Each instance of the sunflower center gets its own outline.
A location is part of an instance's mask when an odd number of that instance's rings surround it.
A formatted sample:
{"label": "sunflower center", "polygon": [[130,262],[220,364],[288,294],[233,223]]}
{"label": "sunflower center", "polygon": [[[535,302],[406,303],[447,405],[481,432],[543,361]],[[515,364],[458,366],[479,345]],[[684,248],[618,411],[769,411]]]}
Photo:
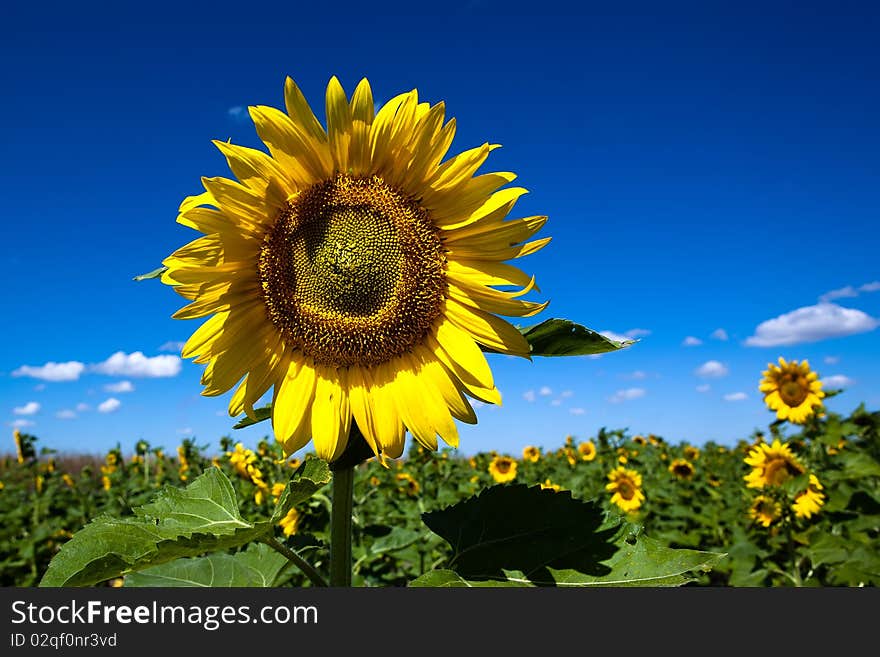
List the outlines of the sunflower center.
{"label": "sunflower center", "polygon": [[765,465],[764,472],[765,479],[769,484],[778,486],[782,484],[791,477],[802,473],[802,469],[797,467],[795,464],[783,458],[777,458],[771,460]]}
{"label": "sunflower center", "polygon": [[798,378],[788,378],[779,386],[779,392],[782,399],[788,406],[793,407],[799,406],[808,397],[809,387],[799,376]]}
{"label": "sunflower center", "polygon": [[501,474],[507,474],[511,467],[511,463],[507,461],[500,461],[496,463],[496,467],[497,471]]}
{"label": "sunflower center", "polygon": [[635,493],[635,488],[628,481],[622,481],[618,482],[617,489],[618,494],[620,494],[622,498],[626,500],[630,500],[634,497]]}
{"label": "sunflower center", "polygon": [[259,258],[259,273],[268,316],[292,347],[299,348],[319,364],[334,366],[373,365],[383,363],[409,350],[424,337],[440,313],[446,290],[446,261],[439,235],[427,211],[412,199],[395,190],[377,176],[363,179],[341,174],[330,180],[318,183],[294,196],[281,210],[275,225],[266,235]]}

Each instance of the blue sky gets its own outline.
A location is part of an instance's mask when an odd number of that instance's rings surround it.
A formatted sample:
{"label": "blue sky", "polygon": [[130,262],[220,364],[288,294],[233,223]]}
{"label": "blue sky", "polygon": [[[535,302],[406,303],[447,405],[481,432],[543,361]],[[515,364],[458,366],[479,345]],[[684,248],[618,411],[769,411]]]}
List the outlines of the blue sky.
{"label": "blue sky", "polygon": [[259,146],[244,107],[261,104],[283,107],[283,78],[293,76],[320,117],[329,76],[337,75],[348,92],[366,75],[379,102],[415,87],[431,103],[443,100],[459,125],[452,153],[489,141],[504,145],[492,154],[485,170],[515,171],[528,193],[515,208],[515,215],[548,214],[549,247],[517,263],[535,275],[550,308],[533,320],[563,316],[598,330],[640,337],[635,347],[598,358],[534,359],[490,358],[505,404],[478,409],[480,425],[461,428],[463,453],[492,449],[517,453],[526,443],[555,448],[568,433],[584,439],[604,426],[699,443],[712,439],[729,445],[772,420],[756,388],[763,368],[778,357],[805,359],[846,391],[828,403],[833,411],[880,405],[878,210],[880,132],[877,127],[880,12],[866,4],[802,8],[780,3],[627,4],[626,13],[599,2],[529,14],[503,2],[455,3],[432,15],[390,5],[379,15],[344,3],[306,13],[292,3],[252,8],[239,2],[206,4],[189,14],[183,3],[151,5],[149,9],[17,5],[0,28],[2,152],[4,339],[0,345],[0,417],[8,437],[14,424],[40,437],[40,444],[67,451],[129,450],[139,438],[170,448],[189,435],[214,449],[224,433],[252,444],[272,429],[266,424],[233,433],[224,410],[229,397],[200,397],[201,366],[178,360],[175,349],[199,324],[169,318],[183,300],[158,281],[132,282],[195,235],[174,222],[180,199],[199,190],[199,176],[228,175],[212,138]]}

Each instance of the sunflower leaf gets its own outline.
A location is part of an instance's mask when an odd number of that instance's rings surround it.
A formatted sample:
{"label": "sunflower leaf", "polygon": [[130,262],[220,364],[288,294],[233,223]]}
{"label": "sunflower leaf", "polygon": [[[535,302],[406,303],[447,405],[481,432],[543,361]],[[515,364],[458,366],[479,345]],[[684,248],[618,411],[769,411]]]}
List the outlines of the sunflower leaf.
{"label": "sunflower leaf", "polygon": [[601,354],[618,350],[634,344],[637,340],[618,341],[610,339],[593,330],[565,319],[549,319],[536,325],[528,327],[517,327],[531,346],[531,356],[568,356]]}
{"label": "sunflower leaf", "polygon": [[239,429],[248,427],[271,418],[272,408],[272,404],[267,404],[267,405],[253,410],[254,412],[255,418],[248,417],[246,416],[237,422],[233,427],[233,429]]}
{"label": "sunflower leaf", "polygon": [[151,279],[160,278],[163,273],[168,269],[165,265],[147,273],[141,274],[133,277],[133,281],[139,281]]}
{"label": "sunflower leaf", "polygon": [[263,544],[253,542],[246,550],[231,554],[220,552],[201,557],[183,558],[128,574],[123,582],[125,587],[271,587],[282,568],[288,563],[285,557]]}
{"label": "sunflower leaf", "polygon": [[281,494],[272,515],[271,520],[273,524],[277,524],[292,508],[308,499],[315,493],[331,481],[331,475],[327,462],[317,458],[307,458],[305,462],[299,466]]}
{"label": "sunflower leaf", "polygon": [[86,586],[183,557],[190,557],[244,545],[272,532],[275,526],[268,520],[250,523],[242,519],[231,482],[219,468],[210,468],[183,489],[166,486],[152,503],[133,509],[134,517],[116,518],[104,515],[93,520],[66,542],[52,560],[39,585],[45,587]]}
{"label": "sunflower leaf", "polygon": [[577,587],[596,586],[678,586],[694,580],[692,572],[711,569],[725,554],[683,549],[673,549],[640,534],[638,529],[619,520],[607,520],[598,502],[574,499],[569,491],[560,492],[523,485],[499,485],[486,489],[479,495],[442,510],[423,514],[422,519],[430,529],[449,542],[453,553],[447,565],[463,582],[449,575],[438,575],[414,581],[413,586],[474,586],[495,582],[501,585]]}

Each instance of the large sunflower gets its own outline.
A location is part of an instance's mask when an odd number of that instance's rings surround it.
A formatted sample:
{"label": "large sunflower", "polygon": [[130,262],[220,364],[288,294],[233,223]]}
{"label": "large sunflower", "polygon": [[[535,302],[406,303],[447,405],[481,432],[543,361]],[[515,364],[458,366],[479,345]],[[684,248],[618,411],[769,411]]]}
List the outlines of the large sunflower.
{"label": "large sunflower", "polygon": [[822,384],[816,372],[812,371],[807,360],[786,362],[784,358],[780,357],[778,366],[770,363],[767,370],[762,372],[763,378],[758,388],[764,395],[764,400],[769,409],[776,411],[778,420],[787,420],[793,423],[802,424],[821,407],[825,394],[822,390]]}
{"label": "large sunflower", "polygon": [[744,477],[748,487],[761,489],[767,486],[779,486],[791,477],[797,476],[804,473],[805,469],[791,450],[788,443],[782,443],[777,439],[771,444],[761,443],[752,448],[744,462],[752,467],[752,471]]}
{"label": "large sunflower", "polygon": [[544,215],[504,221],[525,188],[502,188],[516,177],[505,172],[474,175],[496,145],[487,143],[444,160],[456,129],[454,118],[445,123],[445,105],[419,102],[416,90],[396,96],[375,112],[370,84],[362,79],[349,100],[335,76],[326,88],[326,129],[321,125],[296,84],[288,77],[285,87],[286,113],[264,105],[248,109],[268,153],[215,140],[237,179],[203,178],[204,193],[184,199],[177,221],[206,234],[170,255],[162,279],[192,302],[174,314],[175,319],[209,317],[187,341],[181,354],[207,366],[202,378],[204,396],[220,395],[237,386],[229,405],[230,415],[254,414],[253,405],[271,388],[273,431],[289,455],[312,441],[317,455],[332,462],[345,450],[352,419],[377,457],[400,457],[407,429],[424,448],[437,449],[437,437],[456,447],[459,437],[453,418],[473,424],[477,418],[466,396],[500,405],[501,399],[480,345],[504,354],[528,357],[531,348],[518,330],[495,314],[526,317],[541,311],[546,305],[517,298],[535,288],[534,278],[503,262],[539,251],[550,238],[526,241],[546,223]]}
{"label": "large sunflower", "polygon": [[642,490],[642,477],[637,471],[621,467],[617,467],[608,474],[609,482],[606,486],[606,490],[612,493],[611,502],[616,505],[624,512],[629,513],[638,510],[644,501],[645,496]]}

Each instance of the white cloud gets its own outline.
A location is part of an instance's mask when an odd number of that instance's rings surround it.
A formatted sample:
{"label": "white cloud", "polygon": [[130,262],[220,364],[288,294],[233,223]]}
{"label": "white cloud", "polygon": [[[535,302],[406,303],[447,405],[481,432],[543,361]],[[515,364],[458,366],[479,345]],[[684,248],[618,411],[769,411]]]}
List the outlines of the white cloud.
{"label": "white cloud", "polygon": [[839,363],[840,359],[839,357],[835,356],[827,356],[823,359],[823,363],[831,365]]}
{"label": "white cloud", "polygon": [[844,375],[832,375],[827,377],[822,378],[823,387],[832,389],[849,387],[853,385],[856,381]]}
{"label": "white cloud", "polygon": [[184,347],[185,343],[181,341],[168,341],[161,345],[158,350],[162,352],[167,352],[180,353]]}
{"label": "white cloud", "polygon": [[696,386],[696,391],[701,393],[705,393],[709,391],[712,387],[708,384],[703,384]]}
{"label": "white cloud", "polygon": [[40,392],[45,390],[46,389],[46,385],[41,383],[34,386],[34,391],[36,391]]}
{"label": "white cloud", "polygon": [[880,281],[872,281],[874,282],[867,283],[860,286],[859,289],[862,292],[873,292],[880,291]]}
{"label": "white cloud", "polygon": [[69,409],[64,409],[56,413],[56,418],[64,420],[77,418],[76,414],[73,410]]}
{"label": "white cloud", "polygon": [[41,406],[38,402],[30,401],[23,406],[14,408],[13,413],[17,415],[26,415],[28,416],[36,414],[40,410]]}
{"label": "white cloud", "polygon": [[35,424],[33,421],[21,418],[23,419],[17,419],[10,423],[12,427],[20,428],[32,426]]}
{"label": "white cloud", "polygon": [[553,392],[551,388],[547,386],[542,386],[539,391],[540,396],[548,396],[552,395],[552,391]]}
{"label": "white cloud", "polygon": [[552,406],[559,406],[562,404],[562,400],[560,399],[555,399],[550,402]]}
{"label": "white cloud", "polygon": [[147,357],[139,351],[129,354],[119,351],[110,356],[107,360],[91,366],[90,370],[103,374],[114,376],[122,376],[155,378],[176,376],[181,370],[181,359],[174,355],[162,355],[151,357]]}
{"label": "white cloud", "polygon": [[711,338],[722,341],[726,341],[730,338],[724,328],[717,328],[710,336]]}
{"label": "white cloud", "polygon": [[646,390],[642,388],[627,388],[629,389],[617,390],[612,396],[608,398],[608,401],[612,403],[619,403],[628,400],[638,399],[645,396]]}
{"label": "white cloud", "polygon": [[571,390],[565,390],[560,393],[560,397],[563,398],[569,398],[573,396],[574,392]]}
{"label": "white cloud", "polygon": [[602,335],[607,338],[614,341],[621,342],[628,342],[631,340],[627,335],[618,333],[608,330],[598,331]]}
{"label": "white cloud", "polygon": [[131,382],[127,380],[123,380],[116,383],[108,384],[104,386],[104,390],[108,392],[115,393],[125,393],[134,391],[135,388]]}
{"label": "white cloud", "polygon": [[629,338],[636,339],[650,335],[651,331],[647,329],[639,328],[635,328],[629,330],[624,333]]}
{"label": "white cloud", "polygon": [[238,119],[246,118],[247,114],[243,106],[238,105],[231,107],[227,110],[228,115],[233,118]]}
{"label": "white cloud", "polygon": [[643,380],[648,377],[648,373],[644,371],[640,370],[636,370],[631,373],[623,376],[626,378],[636,380]]}
{"label": "white cloud", "polygon": [[529,390],[523,393],[523,398],[528,402],[534,402],[536,397],[534,390]]}
{"label": "white cloud", "polygon": [[725,376],[729,373],[729,369],[722,363],[716,360],[711,360],[706,362],[696,369],[694,373],[699,377],[710,378],[717,378]]}
{"label": "white cloud", "polygon": [[76,411],[79,412],[85,412],[90,410],[90,406],[88,404],[82,403],[78,403],[76,406]]}
{"label": "white cloud", "polygon": [[726,401],[740,401],[744,400],[748,398],[747,394],[743,392],[735,392],[733,393],[725,394],[723,398]]}
{"label": "white cloud", "polygon": [[852,298],[858,296],[858,291],[850,285],[844,287],[829,291],[823,294],[819,298],[820,303],[826,303],[839,298]]}
{"label": "white cloud", "polygon": [[692,336],[688,336],[682,341],[682,346],[697,346],[702,345],[702,340],[696,337]]}
{"label": "white cloud", "polygon": [[68,381],[78,380],[85,369],[85,364],[77,361],[71,361],[62,363],[58,363],[50,361],[41,366],[37,366],[23,365],[12,372],[12,377],[20,377],[25,376],[53,382]]}
{"label": "white cloud", "polygon": [[586,413],[585,409],[578,407],[574,407],[576,408],[570,408],[569,411],[572,415],[582,415]]}
{"label": "white cloud", "polygon": [[99,404],[97,408],[98,412],[103,413],[110,413],[118,409],[121,405],[121,402],[117,399],[112,397]]}
{"label": "white cloud", "polygon": [[194,432],[193,431],[191,427],[186,427],[178,429],[177,430],[177,434],[182,435],[190,435]]}
{"label": "white cloud", "polygon": [[843,307],[830,303],[821,303],[816,305],[799,308],[759,324],[754,335],[746,339],[745,344],[749,346],[769,347],[814,342],[826,339],[851,335],[871,331],[880,326],[880,322],[859,310]]}

